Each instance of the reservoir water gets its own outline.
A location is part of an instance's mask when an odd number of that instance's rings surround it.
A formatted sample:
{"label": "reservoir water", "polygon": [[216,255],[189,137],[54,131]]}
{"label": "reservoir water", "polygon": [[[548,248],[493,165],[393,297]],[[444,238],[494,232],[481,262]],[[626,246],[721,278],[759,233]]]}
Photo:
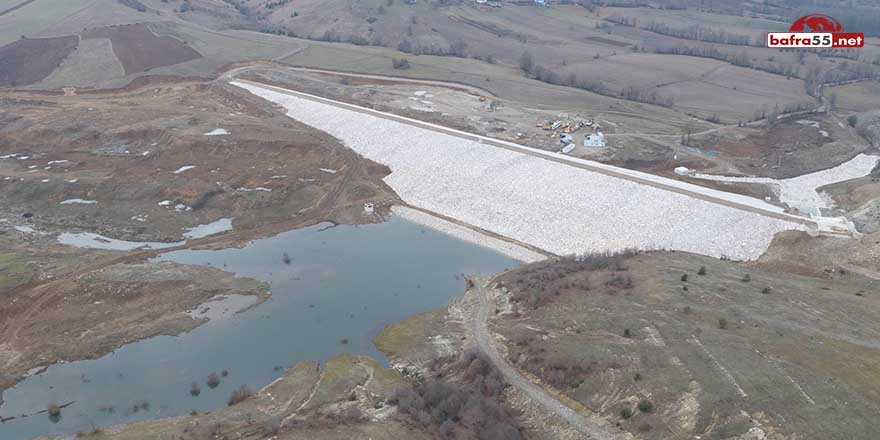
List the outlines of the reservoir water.
{"label": "reservoir water", "polygon": [[[5,391],[0,417],[19,417],[0,425],[1,439],[22,439],[50,433],[72,433],[134,421],[186,414],[193,410],[207,411],[223,407],[233,389],[245,384],[256,390],[280,376],[287,367],[305,360],[323,360],[340,353],[366,354],[386,362],[371,341],[384,325],[443,306],[465,290],[461,274],[490,274],[517,266],[518,262],[487,249],[470,244],[395,217],[385,223],[362,226],[339,226],[319,225],[255,241],[240,249],[181,251],[164,254],[156,260],[211,266],[268,282],[273,296],[263,304],[227,318],[213,320],[191,332],[173,337],[161,336],[130,344],[98,359],[57,364]],[[61,419],[52,421],[45,413],[22,417],[42,411],[51,402],[75,402],[63,409]],[[214,390],[205,384],[208,374],[229,372]],[[199,381],[202,392],[194,398],[190,393],[190,383]]]}

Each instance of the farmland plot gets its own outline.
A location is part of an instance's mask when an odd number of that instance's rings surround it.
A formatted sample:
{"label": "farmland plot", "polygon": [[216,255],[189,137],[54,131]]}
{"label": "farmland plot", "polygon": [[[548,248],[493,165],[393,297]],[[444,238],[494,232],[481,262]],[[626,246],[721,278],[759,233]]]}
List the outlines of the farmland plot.
{"label": "farmland plot", "polygon": [[200,54],[185,43],[172,37],[158,37],[144,24],[129,25],[108,27],[90,30],[83,33],[83,38],[109,38],[112,43],[114,52],[124,68],[126,75],[147,71],[157,67],[173,65],[200,58]]}
{"label": "farmland plot", "polygon": [[16,41],[0,48],[0,87],[11,86],[20,86],[34,83],[40,81],[49,75],[77,46],[79,39],[75,36],[34,39],[27,38]]}
{"label": "farmland plot", "polygon": [[[63,1],[37,0],[21,8],[0,17],[0,45],[8,44],[24,36],[30,37],[39,36],[49,36],[43,34],[67,17],[95,3],[98,0],[67,0]],[[62,34],[51,35],[53,36],[64,35]]]}
{"label": "farmland plot", "polygon": [[45,89],[55,89],[67,86],[84,87],[97,85],[99,87],[103,84],[114,79],[124,77],[125,71],[113,52],[111,43],[109,39],[97,39],[82,39],[78,48],[62,62],[60,66],[36,86]]}

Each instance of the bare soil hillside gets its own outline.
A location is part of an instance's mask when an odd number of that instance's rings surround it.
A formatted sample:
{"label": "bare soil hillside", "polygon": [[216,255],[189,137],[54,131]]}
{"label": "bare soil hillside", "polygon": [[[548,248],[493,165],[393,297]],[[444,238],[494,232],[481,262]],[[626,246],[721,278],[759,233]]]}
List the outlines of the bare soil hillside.
{"label": "bare soil hillside", "polygon": [[652,253],[618,257],[594,256],[530,265],[498,277],[495,331],[503,337],[510,362],[547,387],[556,390],[639,437],[649,439],[704,437],[719,438],[814,438],[835,439],[872,438],[878,427],[870,415],[880,410],[880,388],[870,380],[880,362],[880,327],[875,326],[880,309],[879,282],[844,270],[805,276],[681,253]]}

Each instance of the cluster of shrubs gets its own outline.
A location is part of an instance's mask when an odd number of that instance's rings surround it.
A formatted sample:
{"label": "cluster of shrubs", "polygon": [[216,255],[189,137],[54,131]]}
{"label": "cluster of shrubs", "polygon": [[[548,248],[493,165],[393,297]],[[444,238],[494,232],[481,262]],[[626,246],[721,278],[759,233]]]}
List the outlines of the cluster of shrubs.
{"label": "cluster of shrubs", "polygon": [[404,69],[408,69],[411,67],[409,62],[408,59],[404,58],[393,58],[392,61],[392,66],[394,69],[398,69],[402,70]]}
{"label": "cluster of shrubs", "polygon": [[505,385],[500,374],[482,352],[470,351],[462,355],[457,367],[464,369],[464,383],[446,383],[431,378],[415,384],[413,388],[398,390],[390,402],[397,405],[400,412],[409,416],[423,427],[436,430],[440,437],[445,439],[462,438],[519,440],[522,436],[513,418],[502,407],[501,400]]}
{"label": "cluster of shrubs", "polygon": [[603,270],[610,271],[609,277],[604,283],[609,293],[613,293],[618,289],[630,289],[634,284],[624,261],[637,254],[637,251],[628,250],[618,253],[600,253],[577,256],[565,257],[555,261],[535,264],[510,273],[501,279],[501,285],[510,288],[513,302],[533,309],[552,301],[553,297],[567,291],[590,291],[593,287],[590,281],[592,273]]}

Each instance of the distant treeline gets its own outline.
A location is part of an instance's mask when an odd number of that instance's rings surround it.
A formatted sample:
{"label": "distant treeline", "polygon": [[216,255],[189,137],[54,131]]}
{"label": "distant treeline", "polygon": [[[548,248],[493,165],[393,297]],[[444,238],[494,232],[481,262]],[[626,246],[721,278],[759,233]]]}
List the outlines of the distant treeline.
{"label": "distant treeline", "polygon": [[140,12],[147,12],[147,7],[142,3],[138,0],[116,0],[121,4],[128,7],[136,10]]}
{"label": "distant treeline", "polygon": [[241,15],[250,15],[254,12],[249,6],[245,5],[243,1],[237,0],[223,0],[223,2],[228,4],[236,8]]}
{"label": "distant treeline", "polygon": [[791,19],[793,20],[799,17],[810,14],[823,13],[835,18],[842,24],[844,31],[853,32],[861,32],[870,37],[875,37],[880,36],[880,9],[873,7],[857,7],[853,8],[815,9],[816,8],[807,9],[799,9],[793,12]]}
{"label": "distant treeline", "polygon": [[673,106],[673,99],[657,92],[655,87],[644,87],[628,86],[618,91],[609,88],[596,79],[584,78],[573,72],[562,74],[534,63],[531,53],[525,52],[520,59],[520,69],[533,78],[546,83],[583,89],[597,94],[668,107]]}
{"label": "distant treeline", "polygon": [[653,21],[648,22],[640,27],[636,18],[617,14],[612,14],[605,19],[620,25],[635,27],[655,33],[677,38],[722,44],[746,46],[755,45],[762,45],[763,41],[759,42],[754,42],[750,36],[730,33],[722,29],[718,29],[700,25],[695,25],[682,28],[673,27],[665,23]]}
{"label": "distant treeline", "polygon": [[797,65],[780,63],[769,61],[753,61],[745,52],[735,53],[720,50],[716,47],[700,46],[693,47],[682,45],[672,45],[670,46],[659,46],[654,49],[655,53],[691,56],[716,59],[717,60],[724,61],[737,66],[750,68],[788,77],[799,77],[799,68]]}
{"label": "distant treeline", "polygon": [[[750,68],[788,77],[796,77],[804,79],[806,92],[812,96],[816,96],[820,86],[856,80],[880,78],[880,69],[863,62],[852,62],[846,61],[840,62],[832,69],[823,71],[816,67],[802,72],[800,64],[774,62],[772,57],[766,61],[757,61],[752,59],[745,53],[736,53],[726,52],[714,47],[701,46],[697,47],[691,47],[683,45],[676,45],[672,46],[660,46],[654,49],[655,53],[703,57],[724,61],[737,66]],[[806,54],[802,50],[799,54]]]}

